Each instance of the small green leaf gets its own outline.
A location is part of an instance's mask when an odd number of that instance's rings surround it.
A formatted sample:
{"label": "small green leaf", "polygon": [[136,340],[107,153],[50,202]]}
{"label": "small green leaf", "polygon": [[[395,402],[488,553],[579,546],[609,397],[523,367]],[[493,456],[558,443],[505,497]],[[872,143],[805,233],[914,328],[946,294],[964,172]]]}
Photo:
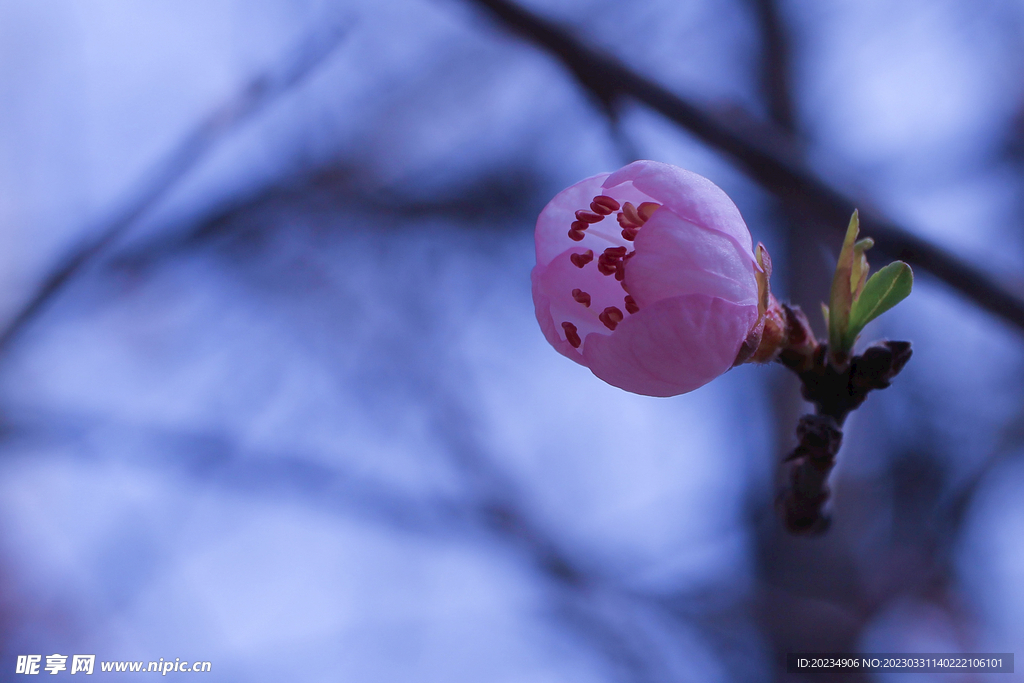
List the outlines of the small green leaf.
{"label": "small green leaf", "polygon": [[830,292],[829,341],[833,353],[842,355],[849,351],[850,346],[844,346],[847,333],[855,286],[852,280],[855,252],[854,248],[859,229],[859,213],[855,210],[852,215],[839,257]]}
{"label": "small green leaf", "polygon": [[859,298],[853,304],[844,340],[851,348],[857,336],[863,329],[865,325],[896,305],[910,294],[913,283],[913,274],[909,265],[899,260],[882,268],[868,279]]}
{"label": "small green leaf", "polygon": [[851,275],[851,289],[854,301],[858,298],[865,284],[870,268],[865,252],[874,246],[874,241],[870,238],[864,238],[856,242],[854,246],[854,256]]}

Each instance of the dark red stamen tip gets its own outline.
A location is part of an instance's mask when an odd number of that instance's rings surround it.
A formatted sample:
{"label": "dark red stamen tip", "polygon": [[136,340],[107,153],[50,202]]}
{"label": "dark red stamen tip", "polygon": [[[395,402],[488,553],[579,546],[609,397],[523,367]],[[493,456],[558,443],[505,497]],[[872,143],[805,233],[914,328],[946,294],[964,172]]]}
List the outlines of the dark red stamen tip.
{"label": "dark red stamen tip", "polygon": [[623,318],[623,314],[617,307],[612,306],[604,309],[604,311],[598,316],[600,321],[610,330],[614,331]]}
{"label": "dark red stamen tip", "polygon": [[605,210],[598,213],[605,213],[606,215],[618,210],[620,207],[620,203],[610,196],[602,195],[594,197],[591,207],[593,208],[594,204],[601,206]]}
{"label": "dark red stamen tip", "polygon": [[640,310],[634,299],[631,295],[626,295],[624,298],[624,302],[626,310],[629,314],[635,314]]}
{"label": "dark red stamen tip", "polygon": [[646,222],[661,205],[654,202],[643,202],[637,208],[637,212],[642,221]]}
{"label": "dark red stamen tip", "polygon": [[641,226],[645,221],[639,214],[634,206],[630,202],[626,202],[622,208],[622,213],[631,224],[637,226]]}
{"label": "dark red stamen tip", "polygon": [[581,231],[573,229],[569,229],[568,234],[569,238],[575,241],[582,241],[586,235]]}
{"label": "dark red stamen tip", "polygon": [[593,260],[594,254],[592,250],[588,249],[585,253],[574,253],[570,254],[570,259],[573,264],[579,268],[583,268],[588,263]]}
{"label": "dark red stamen tip", "polygon": [[569,322],[562,322],[561,325],[565,333],[567,341],[575,348],[580,348],[582,341],[578,334],[576,326]]}
{"label": "dark red stamen tip", "polygon": [[575,213],[576,220],[588,223],[596,223],[602,221],[605,216],[586,210],[577,210]]}
{"label": "dark red stamen tip", "polygon": [[591,296],[589,293],[585,292],[578,288],[572,289],[572,296],[576,302],[580,303],[589,308],[591,304]]}
{"label": "dark red stamen tip", "polygon": [[632,221],[622,212],[621,212],[616,215],[617,221],[621,228],[627,229],[630,228],[637,228],[641,227],[639,223]]}
{"label": "dark red stamen tip", "polygon": [[570,228],[574,230],[580,231],[584,231],[591,225],[583,221],[575,221],[571,224]]}

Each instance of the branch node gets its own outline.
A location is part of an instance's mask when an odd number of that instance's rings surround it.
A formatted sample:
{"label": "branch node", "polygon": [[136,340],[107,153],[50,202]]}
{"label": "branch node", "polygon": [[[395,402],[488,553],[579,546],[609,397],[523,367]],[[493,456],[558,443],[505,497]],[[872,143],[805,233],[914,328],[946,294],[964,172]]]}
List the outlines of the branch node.
{"label": "branch node", "polygon": [[[862,404],[871,390],[886,388],[907,363],[912,354],[910,342],[890,341],[877,342],[838,368],[830,360],[827,344],[806,339],[803,326],[799,324],[799,330],[790,333],[790,339],[801,342],[784,349],[778,360],[795,372],[802,382],[802,396],[815,405],[815,413],[801,416],[796,430],[798,445],[783,461],[790,466],[787,486],[778,497],[777,504],[786,527],[791,533],[802,535],[821,535],[830,527],[830,517],[824,509],[831,495],[827,482],[842,442],[842,425],[848,414]],[[797,308],[784,307],[791,330],[804,318]]]}

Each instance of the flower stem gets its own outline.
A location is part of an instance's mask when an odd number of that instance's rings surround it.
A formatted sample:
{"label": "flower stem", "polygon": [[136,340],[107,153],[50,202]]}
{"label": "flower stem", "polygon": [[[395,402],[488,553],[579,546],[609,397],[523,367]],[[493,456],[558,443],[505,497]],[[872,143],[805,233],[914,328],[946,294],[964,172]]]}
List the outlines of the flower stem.
{"label": "flower stem", "polygon": [[830,493],[828,478],[842,441],[842,426],[847,416],[863,403],[870,391],[888,387],[891,381],[904,367],[912,353],[910,342],[896,341],[877,342],[838,366],[830,356],[827,343],[816,340],[810,333],[806,318],[798,308],[782,304],[788,328],[787,342],[777,360],[796,373],[801,382],[803,398],[815,405],[815,412],[801,417],[797,427],[798,444],[784,461],[790,468],[786,487],[779,495],[777,503],[787,529],[794,534],[815,535],[824,533],[829,528],[830,518],[825,509]]}

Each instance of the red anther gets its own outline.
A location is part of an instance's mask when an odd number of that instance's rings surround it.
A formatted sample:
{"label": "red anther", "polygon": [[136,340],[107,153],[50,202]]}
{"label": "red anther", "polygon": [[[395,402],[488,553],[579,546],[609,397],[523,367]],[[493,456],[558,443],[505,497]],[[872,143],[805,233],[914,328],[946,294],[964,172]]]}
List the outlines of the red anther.
{"label": "red anther", "polygon": [[628,241],[634,241],[639,232],[639,228],[626,228],[621,231],[622,237]]}
{"label": "red anther", "polygon": [[618,222],[621,228],[639,228],[640,226],[639,222],[634,222],[622,212],[619,212],[616,216]]}
{"label": "red anther", "polygon": [[589,308],[591,304],[591,296],[589,293],[585,292],[578,288],[572,290],[572,296],[576,302],[580,303]]}
{"label": "red anther", "polygon": [[569,229],[568,234],[569,238],[575,241],[582,241],[586,235],[583,232],[575,229]]}
{"label": "red anther", "polygon": [[587,251],[581,254],[579,253],[574,253],[570,254],[570,261],[579,268],[583,268],[588,263],[593,260],[594,254],[592,250],[588,249]]}
{"label": "red anther", "polygon": [[595,202],[591,202],[590,206],[590,210],[595,213],[603,216],[607,216],[613,212],[603,205],[602,205]]}
{"label": "red anther", "polygon": [[576,326],[569,322],[562,322],[561,325],[565,333],[567,341],[575,348],[580,348],[582,341],[579,336]]}
{"label": "red anther", "polygon": [[629,260],[635,256],[636,252],[635,250],[630,252],[623,257],[623,263],[625,264]]}
{"label": "red anther", "polygon": [[625,246],[618,246],[616,247],[609,247],[604,250],[603,254],[609,257],[620,258],[624,257],[628,251]]}
{"label": "red anther", "polygon": [[623,314],[617,307],[612,306],[604,309],[604,311],[598,316],[600,321],[610,330],[614,331],[623,318]]}
{"label": "red anther", "polygon": [[622,208],[622,212],[631,224],[638,226],[642,226],[645,220],[641,218],[636,209],[630,202],[626,202]]}
{"label": "red anther", "polygon": [[610,257],[606,254],[602,254],[598,259],[597,266],[599,272],[604,275],[612,275],[616,272],[618,261],[615,257]]}
{"label": "red anther", "polygon": [[616,263],[615,278],[616,280],[621,282],[624,281],[625,274],[624,261],[619,261]]}
{"label": "red anther", "polygon": [[637,208],[637,212],[642,220],[645,223],[661,205],[654,202],[643,202]]}
{"label": "red anther", "polygon": [[575,215],[578,221],[582,221],[586,223],[596,223],[603,220],[604,216],[596,213],[584,210],[576,210]]}
{"label": "red anther", "polygon": [[624,298],[624,302],[626,310],[629,314],[635,314],[640,310],[634,299],[631,295],[626,295]]}
{"label": "red anther", "polygon": [[603,207],[606,211],[597,211],[601,213],[609,214],[620,209],[620,203],[610,196],[602,195],[594,197],[592,205],[596,204]]}
{"label": "red anther", "polygon": [[583,221],[574,221],[570,226],[571,230],[584,231],[591,225]]}

